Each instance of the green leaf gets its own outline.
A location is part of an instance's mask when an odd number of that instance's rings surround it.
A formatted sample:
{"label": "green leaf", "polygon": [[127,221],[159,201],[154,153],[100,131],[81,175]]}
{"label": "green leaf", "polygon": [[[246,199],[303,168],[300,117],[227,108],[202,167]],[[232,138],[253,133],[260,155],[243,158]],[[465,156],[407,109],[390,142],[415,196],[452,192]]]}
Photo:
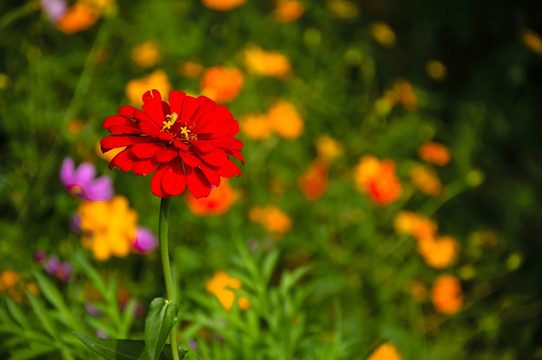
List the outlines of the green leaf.
{"label": "green leaf", "polygon": [[[77,333],[74,334],[87,346],[92,350],[107,360],[148,360],[148,355],[145,346],[145,342],[142,340],[129,340],[107,339],[98,338]],[[171,360],[172,356],[171,349],[167,347],[162,354],[156,359],[163,360]],[[182,360],[187,352],[179,347],[178,350],[179,356]]]}
{"label": "green leaf", "polygon": [[82,254],[78,252],[74,256],[75,261],[80,265],[82,269],[92,282],[94,286],[100,293],[105,299],[107,290],[105,283],[99,274],[92,266],[83,256]]}
{"label": "green leaf", "polygon": [[25,329],[29,329],[30,328],[26,317],[16,304],[15,304],[13,300],[6,298],[6,301],[8,309],[13,318]]}
{"label": "green leaf", "polygon": [[41,322],[46,331],[54,338],[57,339],[57,333],[49,317],[46,309],[43,303],[40,299],[29,292],[27,292],[28,297],[31,305],[38,318]]}
{"label": "green leaf", "polygon": [[177,315],[181,306],[174,302],[169,302],[162,298],[156,298],[151,302],[148,314],[145,320],[145,342],[150,360],[154,360],[158,359],[161,352],[173,326],[177,323],[178,319]]}

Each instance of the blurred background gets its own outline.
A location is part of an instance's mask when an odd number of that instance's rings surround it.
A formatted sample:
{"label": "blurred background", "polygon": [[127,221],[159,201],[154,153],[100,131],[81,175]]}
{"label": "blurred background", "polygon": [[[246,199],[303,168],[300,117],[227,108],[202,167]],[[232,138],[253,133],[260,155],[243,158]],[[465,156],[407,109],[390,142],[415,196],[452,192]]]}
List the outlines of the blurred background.
{"label": "blurred background", "polygon": [[[89,358],[73,341],[40,353],[18,337],[13,307],[35,309],[34,297],[44,297],[44,280],[30,270],[45,274],[73,314],[87,324],[79,331],[108,337],[141,335],[147,303],[162,293],[159,257],[155,242],[160,200],[150,193],[150,178],[107,168],[112,155],[99,151],[99,140],[108,134],[101,123],[124,105],[142,106],[141,94],[150,89],[183,91],[192,96],[204,95],[227,107],[239,122],[245,160],[241,175],[213,190],[210,199],[196,200],[185,193],[171,202],[170,248],[179,294],[182,288],[181,343],[205,359],[542,359],[542,266],[537,256],[542,250],[542,209],[540,204],[542,175],[542,126],[539,118],[542,86],[542,6],[536,1],[321,0],[179,0],[175,1],[65,0],[20,1],[4,0],[0,5],[0,234],[0,291],[2,297],[0,355],[12,358]],[[77,180],[59,179],[60,170],[69,168],[66,158],[95,170],[95,177],[109,176],[117,201],[82,196]],[[140,307],[122,332],[105,307],[129,302]],[[99,285],[89,281],[89,267],[115,289],[111,299],[95,293]],[[53,315],[59,311],[46,295],[44,307]],[[62,333],[71,327],[52,315]],[[88,307],[104,303],[99,315]]]}

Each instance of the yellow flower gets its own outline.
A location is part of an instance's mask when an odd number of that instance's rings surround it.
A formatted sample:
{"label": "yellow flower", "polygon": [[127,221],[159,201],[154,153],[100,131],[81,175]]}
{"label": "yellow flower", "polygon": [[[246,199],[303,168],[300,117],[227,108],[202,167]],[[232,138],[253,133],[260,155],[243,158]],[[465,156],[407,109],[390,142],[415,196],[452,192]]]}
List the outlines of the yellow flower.
{"label": "yellow flower", "polygon": [[535,32],[529,29],[525,29],[527,30],[522,31],[521,37],[523,42],[525,46],[538,55],[542,55],[542,40],[539,35]]}
{"label": "yellow flower", "polygon": [[326,4],[327,10],[332,13],[336,16],[340,18],[347,19],[355,18],[359,12],[358,8],[355,4],[350,1],[344,0],[328,0]]}
{"label": "yellow flower", "polygon": [[297,0],[278,0],[274,11],[274,15],[278,22],[286,23],[291,22],[296,20],[304,13],[305,9],[305,5]]}
{"label": "yellow flower", "polygon": [[268,112],[269,121],[272,129],[282,137],[288,139],[296,139],[303,133],[304,127],[303,121],[293,104],[282,100],[273,105]]}
{"label": "yellow flower", "polygon": [[[232,309],[236,294],[230,289],[234,289],[236,290],[241,289],[242,285],[240,280],[234,277],[230,276],[224,271],[216,271],[211,279],[207,280],[205,285],[207,292],[215,295],[223,307],[227,310],[231,310]],[[241,296],[238,300],[239,309],[246,310],[250,307],[250,302],[246,298]]]}
{"label": "yellow flower", "polygon": [[113,149],[105,153],[102,152],[101,146],[99,141],[98,141],[95,146],[96,154],[101,158],[109,162],[119,153],[125,149],[126,149],[126,147],[122,147]]}
{"label": "yellow flower", "polygon": [[249,219],[253,222],[259,223],[261,225],[268,231],[274,233],[282,235],[290,231],[292,227],[292,222],[290,218],[281,210],[275,206],[271,205],[268,205],[264,207],[254,207],[250,210],[249,215]]}
{"label": "yellow flower", "polygon": [[391,27],[387,24],[382,22],[376,22],[371,25],[371,29],[370,29],[372,37],[382,46],[386,48],[391,48],[395,46],[396,40],[396,36],[394,32]]}
{"label": "yellow flower", "polygon": [[437,224],[430,219],[418,214],[408,211],[400,211],[396,216],[394,220],[394,226],[395,230],[398,234],[405,235],[409,235],[419,239],[434,237],[438,231]]}
{"label": "yellow flower", "polygon": [[436,196],[441,192],[442,185],[438,177],[435,172],[431,170],[424,166],[418,165],[412,167],[410,171],[410,177],[412,184],[422,192],[427,195],[432,196]]}
{"label": "yellow flower", "polygon": [[292,70],[288,58],[282,53],[274,51],[267,51],[255,46],[251,46],[244,50],[242,54],[243,62],[248,72],[255,75],[272,77],[283,78],[290,74]]}
{"label": "yellow flower", "polygon": [[316,140],[316,147],[318,154],[319,158],[321,158],[324,162],[329,163],[341,156],[343,153],[343,147],[341,143],[328,135],[324,134],[319,136]]}
{"label": "yellow flower", "polygon": [[156,89],[162,94],[168,94],[171,88],[167,75],[164,71],[159,69],[160,70],[156,70],[147,76],[139,79],[134,79],[129,81],[126,86],[125,90],[128,98],[132,104],[137,105],[143,105],[142,94],[151,89]]}
{"label": "yellow flower", "polygon": [[88,248],[92,251],[95,258],[99,260],[108,260],[111,256],[124,257],[130,253],[136,235],[137,221],[137,213],[129,207],[127,199],[121,196],[116,196],[108,201],[86,201],[81,203],[77,212],[81,219],[80,226],[83,233],[82,243],[84,247]]}
{"label": "yellow flower", "polygon": [[446,77],[447,73],[447,69],[445,65],[441,62],[437,60],[429,60],[426,65],[426,72],[428,76],[435,80],[439,81],[444,79]]}
{"label": "yellow flower", "polygon": [[268,115],[262,114],[260,115],[247,115],[240,118],[239,122],[240,130],[244,135],[250,139],[255,140],[261,140],[267,138],[272,134],[272,130]]}
{"label": "yellow flower", "polygon": [[397,350],[395,346],[390,341],[379,346],[366,360],[402,360],[402,357]]}
{"label": "yellow flower", "polygon": [[435,308],[439,313],[450,315],[459,312],[463,305],[463,297],[460,280],[451,275],[441,275],[436,280],[432,289],[432,301]]}
{"label": "yellow flower", "polygon": [[245,0],[202,0],[203,5],[211,9],[221,11],[228,11],[233,9],[245,3],[247,1]]}
{"label": "yellow flower", "polygon": [[459,250],[459,245],[456,240],[449,236],[441,236],[437,237],[427,237],[418,239],[418,251],[422,256],[428,266],[438,269],[442,269],[451,265],[457,257]]}
{"label": "yellow flower", "polygon": [[158,41],[154,40],[150,40],[138,45],[133,48],[131,53],[132,59],[138,66],[143,67],[151,67],[156,65],[160,61],[161,57],[160,47]]}

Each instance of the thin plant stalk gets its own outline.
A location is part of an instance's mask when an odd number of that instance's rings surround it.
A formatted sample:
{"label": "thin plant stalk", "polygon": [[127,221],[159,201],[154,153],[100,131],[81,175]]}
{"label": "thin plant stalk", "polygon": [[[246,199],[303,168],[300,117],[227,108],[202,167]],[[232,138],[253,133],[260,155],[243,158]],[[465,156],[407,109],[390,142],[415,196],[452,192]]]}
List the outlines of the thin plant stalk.
{"label": "thin plant stalk", "polygon": [[[167,297],[167,301],[171,302],[174,301],[174,296],[172,282],[172,278],[168,248],[168,227],[170,207],[170,199],[162,198],[161,200],[159,220],[159,243],[162,262],[165,284]],[[176,341],[176,325],[174,325],[170,333],[170,342],[173,358],[175,360],[179,360]]]}

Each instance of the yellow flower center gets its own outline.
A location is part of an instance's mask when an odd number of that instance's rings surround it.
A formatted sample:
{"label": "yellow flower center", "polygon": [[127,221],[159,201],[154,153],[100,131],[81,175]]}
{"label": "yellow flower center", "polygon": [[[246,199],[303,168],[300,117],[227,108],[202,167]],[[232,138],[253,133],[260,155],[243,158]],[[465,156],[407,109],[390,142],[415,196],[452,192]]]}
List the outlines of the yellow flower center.
{"label": "yellow flower center", "polygon": [[163,125],[162,131],[166,130],[164,129],[170,129],[172,125],[173,126],[176,121],[178,117],[179,116],[175,113],[171,114],[173,115],[166,115],[166,119],[168,119],[168,120],[163,122],[164,127]]}

